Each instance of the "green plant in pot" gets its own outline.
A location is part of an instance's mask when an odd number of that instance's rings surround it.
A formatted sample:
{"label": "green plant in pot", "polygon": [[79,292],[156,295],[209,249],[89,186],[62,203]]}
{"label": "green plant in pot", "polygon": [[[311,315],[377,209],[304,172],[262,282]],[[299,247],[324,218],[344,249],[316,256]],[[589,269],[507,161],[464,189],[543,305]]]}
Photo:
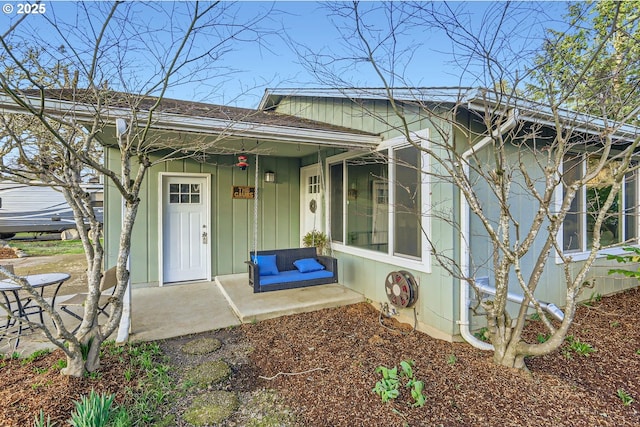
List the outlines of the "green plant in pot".
{"label": "green plant in pot", "polygon": [[316,247],[317,253],[319,255],[323,255],[325,252],[325,250],[328,246],[328,237],[323,231],[313,230],[304,235],[302,240],[304,247]]}

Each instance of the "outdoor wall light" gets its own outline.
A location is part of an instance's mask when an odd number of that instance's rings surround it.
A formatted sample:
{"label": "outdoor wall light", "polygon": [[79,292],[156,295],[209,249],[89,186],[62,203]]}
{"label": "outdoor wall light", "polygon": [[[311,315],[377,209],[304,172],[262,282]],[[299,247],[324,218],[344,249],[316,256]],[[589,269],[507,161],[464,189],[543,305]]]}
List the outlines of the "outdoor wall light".
{"label": "outdoor wall light", "polygon": [[265,171],[264,176],[264,181],[268,183],[274,183],[276,178],[275,173],[276,172],[270,171]]}

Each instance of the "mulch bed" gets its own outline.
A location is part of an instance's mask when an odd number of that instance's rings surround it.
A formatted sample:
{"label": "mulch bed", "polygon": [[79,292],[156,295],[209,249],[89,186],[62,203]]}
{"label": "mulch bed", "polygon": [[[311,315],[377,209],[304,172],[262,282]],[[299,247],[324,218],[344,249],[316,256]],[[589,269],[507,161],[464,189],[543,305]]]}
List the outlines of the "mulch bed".
{"label": "mulch bed", "polygon": [[[438,341],[420,333],[405,335],[379,326],[377,311],[367,304],[275,319],[243,327],[255,350],[250,357],[264,376],[273,376],[279,372],[294,373],[317,368],[324,369],[301,375],[280,376],[270,381],[261,381],[260,386],[275,388],[291,408],[296,408],[300,425],[313,426],[433,425],[454,426],[640,426],[639,404],[624,405],[616,393],[621,388],[640,401],[640,340],[637,328],[640,321],[640,290],[634,290],[604,299],[593,307],[580,307],[571,333],[582,342],[590,343],[597,351],[585,356],[560,351],[548,356],[528,360],[529,374],[493,365],[490,353],[478,351],[467,344]],[[414,375],[425,383],[426,406],[413,409],[408,391],[403,389],[400,397],[386,404],[371,390],[381,376],[374,372],[379,365],[396,366],[403,360],[415,360]]]}
{"label": "mulch bed", "polygon": [[[280,401],[294,413],[296,426],[430,426],[640,426],[640,335],[637,328],[640,323],[640,290],[634,289],[579,308],[571,334],[574,340],[590,344],[596,350],[584,357],[564,347],[553,354],[528,360],[529,373],[498,367],[492,363],[491,354],[474,349],[468,344],[439,341],[419,332],[405,334],[409,328],[386,319],[386,328],[378,324],[378,311],[366,303],[274,319],[214,333],[223,343],[235,370],[228,387],[248,392],[274,389]],[[98,378],[77,379],[62,377],[52,367],[63,355],[58,351],[26,365],[14,360],[5,360],[0,372],[0,426],[30,426],[40,407],[62,426],[73,408],[73,401],[91,390],[116,392],[120,402],[131,383],[126,383],[123,372],[130,367],[127,359],[122,361],[106,355]],[[397,399],[385,404],[372,390],[380,375],[375,372],[378,366],[396,367],[402,360],[415,360],[414,376],[425,383],[426,406],[414,408],[408,390],[403,389]],[[167,355],[179,370],[192,363],[177,350],[186,342],[184,337],[162,342],[163,348],[175,348]],[[180,417],[185,396],[180,392],[175,404],[178,426],[186,425]],[[617,390],[623,390],[637,401],[624,406]],[[241,352],[238,348],[252,349],[248,357],[235,360]],[[532,336],[540,329],[540,322],[531,322]],[[231,418],[224,426],[240,425]]]}
{"label": "mulch bed", "polygon": [[101,360],[101,368],[98,373],[82,378],[62,376],[59,371],[59,361],[67,359],[60,349],[40,357],[26,365],[21,359],[6,359],[0,362],[0,402],[0,426],[31,426],[40,409],[54,422],[59,426],[67,425],[67,421],[75,407],[74,401],[94,390],[99,393],[116,393],[116,403],[121,403],[126,395],[125,391],[126,387],[135,387],[137,383],[125,381],[124,371],[130,367],[128,354],[113,355],[105,354]]}

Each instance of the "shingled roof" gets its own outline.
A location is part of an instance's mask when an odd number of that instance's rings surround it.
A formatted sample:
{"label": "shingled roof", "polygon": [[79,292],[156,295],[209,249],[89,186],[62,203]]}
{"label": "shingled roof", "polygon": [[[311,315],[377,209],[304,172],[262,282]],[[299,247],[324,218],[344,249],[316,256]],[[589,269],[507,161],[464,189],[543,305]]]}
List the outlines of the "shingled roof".
{"label": "shingled roof", "polygon": [[[278,126],[303,129],[376,136],[377,134],[284,114],[273,111],[268,111],[181,100],[168,98],[162,98],[158,103],[159,97],[131,94],[113,91],[100,91],[64,89],[60,90],[45,90],[44,97],[48,100],[55,100],[81,103],[87,105],[97,105],[99,99],[104,108],[111,108],[131,110],[146,112],[155,107],[155,112],[195,118],[209,118],[242,123],[261,125]],[[24,95],[32,97],[40,97],[41,93],[37,90],[23,91]]]}

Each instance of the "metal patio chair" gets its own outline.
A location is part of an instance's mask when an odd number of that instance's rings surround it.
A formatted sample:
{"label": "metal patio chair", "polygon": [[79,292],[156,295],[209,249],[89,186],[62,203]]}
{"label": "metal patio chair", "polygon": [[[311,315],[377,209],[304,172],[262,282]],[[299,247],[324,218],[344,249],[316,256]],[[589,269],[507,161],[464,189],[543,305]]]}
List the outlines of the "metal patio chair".
{"label": "metal patio chair", "polygon": [[[116,271],[116,267],[112,267],[104,272],[101,280],[100,287],[101,294],[98,303],[98,318],[101,314],[107,316],[108,316],[107,309],[110,303],[117,284]],[[82,321],[82,317],[74,312],[72,308],[82,307],[85,303],[89,293],[80,293],[75,295],[67,300],[60,303],[60,309],[78,320]],[[74,331],[79,327],[79,325]]]}

